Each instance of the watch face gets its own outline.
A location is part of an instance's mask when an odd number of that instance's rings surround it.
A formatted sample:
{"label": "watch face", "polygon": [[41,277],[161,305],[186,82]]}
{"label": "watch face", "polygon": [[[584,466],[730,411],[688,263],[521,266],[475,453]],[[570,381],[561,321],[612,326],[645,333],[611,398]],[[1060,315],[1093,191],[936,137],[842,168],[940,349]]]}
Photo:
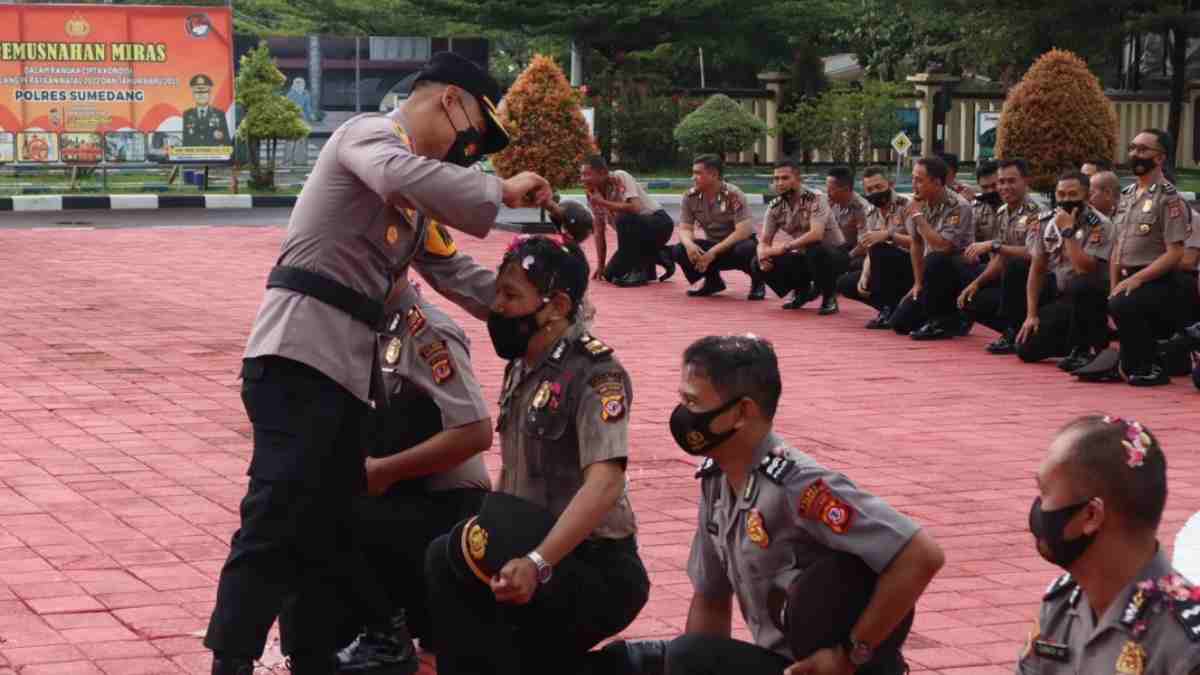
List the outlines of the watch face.
{"label": "watch face", "polygon": [[849,656],[850,660],[853,665],[860,666],[867,664],[871,659],[874,651],[869,646],[864,643],[855,643],[854,647]]}

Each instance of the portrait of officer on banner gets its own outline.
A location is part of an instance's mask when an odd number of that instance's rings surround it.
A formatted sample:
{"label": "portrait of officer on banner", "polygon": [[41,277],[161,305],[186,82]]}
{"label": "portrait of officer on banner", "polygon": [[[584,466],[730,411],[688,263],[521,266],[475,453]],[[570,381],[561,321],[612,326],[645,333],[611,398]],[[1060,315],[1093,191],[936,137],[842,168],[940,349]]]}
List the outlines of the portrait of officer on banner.
{"label": "portrait of officer on banner", "polygon": [[232,145],[232,141],[225,113],[211,104],[213,81],[208,75],[201,73],[192,77],[189,82],[195,106],[186,110],[183,115],[183,147],[207,147]]}

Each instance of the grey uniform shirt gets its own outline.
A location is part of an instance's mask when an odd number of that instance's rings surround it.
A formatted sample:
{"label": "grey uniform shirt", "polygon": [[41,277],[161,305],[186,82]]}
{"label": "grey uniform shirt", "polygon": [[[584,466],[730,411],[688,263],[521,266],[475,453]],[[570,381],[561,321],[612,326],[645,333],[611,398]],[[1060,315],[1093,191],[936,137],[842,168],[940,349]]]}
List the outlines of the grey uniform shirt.
{"label": "grey uniform shirt", "polygon": [[910,203],[909,199],[893,192],[891,204],[886,214],[880,209],[868,203],[865,219],[854,240],[856,243],[860,243],[863,235],[870,232],[904,233],[904,223],[905,211]]}
{"label": "grey uniform shirt", "polygon": [[842,233],[835,223],[827,198],[823,195],[804,188],[799,188],[791,201],[781,196],[776,198],[768,205],[762,232],[762,241],[768,245],[777,242],[786,243],[800,238],[811,230],[813,222],[824,222],[825,228],[821,243],[832,246],[840,246],[844,241]]}
{"label": "grey uniform shirt", "polygon": [[[391,398],[398,398],[407,389],[414,388],[432,400],[441,413],[442,429],[449,430],[487,419],[489,414],[480,386],[473,371],[469,354],[469,341],[462,329],[446,314],[423,298],[415,287],[411,286],[389,298],[385,323],[379,334],[379,357],[385,386]],[[483,457],[477,454],[452,469],[425,478],[426,489],[431,492],[462,488],[492,489]],[[406,415],[405,409],[389,409],[387,414]]]}
{"label": "grey uniform shirt", "polygon": [[[952,253],[960,253],[974,241],[975,235],[973,216],[970,204],[958,194],[946,188],[941,199],[935,203],[923,205],[922,210],[931,227],[942,237],[949,240],[953,245]],[[912,217],[907,217],[905,222],[907,231],[914,241],[925,243]],[[925,246],[924,255],[927,256],[934,252],[929,246]]]}
{"label": "grey uniform shirt", "polygon": [[[584,483],[584,469],[597,462],[628,459],[629,412],[632,402],[632,389],[629,377],[611,349],[585,332],[583,324],[577,320],[557,343],[551,347],[539,362],[526,367],[522,358],[509,362],[500,401],[500,416],[497,427],[503,456],[499,490],[541,505],[559,517]],[[636,523],[626,487],[619,499],[590,537],[620,539],[636,534]]]}
{"label": "grey uniform shirt", "polygon": [[[1032,256],[1047,256],[1047,270],[1054,275],[1058,290],[1063,293],[1072,279],[1080,277],[1065,250],[1066,243],[1061,233],[1053,221],[1054,214],[1042,215],[1039,226],[1028,231],[1026,245]],[[1100,262],[1090,276],[1098,280],[1107,278],[1107,262],[1111,256],[1114,240],[1114,229],[1111,221],[1089,205],[1073,235],[1086,253]]]}
{"label": "grey uniform shirt", "polygon": [[1114,221],[1118,231],[1119,264],[1123,267],[1143,267],[1151,264],[1168,249],[1166,245],[1185,242],[1189,238],[1192,225],[1190,208],[1172,183],[1163,180],[1149,186],[1141,195],[1137,195],[1137,184],[1129,186],[1122,191]]}
{"label": "grey uniform shirt", "polygon": [[1190,675],[1200,670],[1200,597],[1195,589],[1173,570],[1161,550],[1138,574],[1135,580],[1117,594],[1103,615],[1095,619],[1086,594],[1068,574],[1051,583],[1044,597],[1039,616],[1019,657],[1015,672],[1019,675],[1092,675],[1112,673],[1136,675]]}
{"label": "grey uniform shirt", "polygon": [[772,588],[784,590],[810,565],[832,550],[857,555],[875,572],[882,572],[918,531],[918,525],[877,498],[859,489],[847,478],[816,463],[812,458],[788,446],[781,438],[770,432],[754,450],[752,469],[743,492],[735,493],[715,462],[707,460],[696,475],[702,478],[698,528],[693,539],[687,570],[697,595],[716,599],[736,594],[741,610],[757,645],[793,660],[786,639],[771,617],[766,597]]}
{"label": "grey uniform shirt", "polygon": [[1014,208],[1006,203],[1001,205],[997,212],[998,224],[998,232],[994,240],[1005,246],[1026,246],[1030,231],[1037,231],[1039,223],[1039,206],[1032,200],[1028,198]]}
{"label": "grey uniform shirt", "polygon": [[[386,296],[393,276],[405,268],[422,248],[429,217],[471,232],[486,232],[492,225],[501,203],[502,185],[499,178],[412,154],[401,121],[395,116],[362,115],[352,118],[337,129],[325,145],[291,215],[278,264],[299,267],[325,276],[382,302]],[[322,372],[361,400],[368,400],[375,341],[373,328],[314,298],[284,289],[267,289],[249,337],[244,357],[275,355],[302,362]]]}
{"label": "grey uniform shirt", "polygon": [[999,229],[997,212],[990,204],[976,199],[972,204],[972,211],[975,228],[975,238],[977,242],[991,241],[997,237]]}
{"label": "grey uniform shirt", "polygon": [[699,189],[693,188],[684,195],[681,206],[680,223],[698,226],[703,230],[703,235],[694,238],[719,242],[734,232],[736,224],[751,219],[751,214],[745,194],[735,185],[723,181],[714,200],[710,202]]}
{"label": "grey uniform shirt", "polygon": [[852,193],[850,200],[847,204],[841,205],[830,202],[830,208],[833,221],[841,233],[843,243],[848,242],[852,243],[856,241],[858,233],[865,224],[868,209],[872,206],[856,193]]}

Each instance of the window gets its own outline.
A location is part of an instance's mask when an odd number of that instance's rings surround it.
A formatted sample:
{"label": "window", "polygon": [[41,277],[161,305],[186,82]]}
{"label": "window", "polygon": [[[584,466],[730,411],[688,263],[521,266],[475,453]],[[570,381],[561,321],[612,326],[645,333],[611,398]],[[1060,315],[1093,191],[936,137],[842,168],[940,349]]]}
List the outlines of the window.
{"label": "window", "polygon": [[419,37],[385,37],[371,36],[369,40],[369,60],[399,61],[427,61],[431,55],[431,39]]}

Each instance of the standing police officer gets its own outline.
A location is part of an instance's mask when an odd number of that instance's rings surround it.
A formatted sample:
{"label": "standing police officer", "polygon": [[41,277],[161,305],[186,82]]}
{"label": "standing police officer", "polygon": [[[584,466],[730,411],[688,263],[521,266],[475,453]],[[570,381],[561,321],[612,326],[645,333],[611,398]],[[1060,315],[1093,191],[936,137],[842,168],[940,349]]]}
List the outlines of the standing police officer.
{"label": "standing police officer", "polygon": [[500,88],[480,68],[460,57],[439,53],[420,73],[413,95],[392,116],[362,115],[345,122],[326,144],[292,214],[278,263],[268,278],[268,289],[246,346],[242,396],[255,433],[249,487],[241,508],[241,521],[219,581],[216,604],[204,643],[214,651],[213,675],[249,675],[286,597],[293,609],[289,641],[298,650],[290,654],[293,673],[332,674],[335,630],[326,617],[337,592],[330,578],[340,551],[347,549],[346,532],[352,497],[364,487],[364,431],[371,398],[382,395],[375,363],[375,332],[392,277],[425,245],[429,215],[479,237],[490,230],[501,202],[512,206],[549,201],[550,189],[544,178],[528,173],[503,180],[464,168],[482,155],[504,148],[508,138],[493,112]]}
{"label": "standing police officer", "polygon": [[1067,572],[1050,584],[1016,667],[1016,675],[1068,675],[1104,673],[1123,675],[1200,675],[1200,591],[1173,569],[1156,536],[1168,493],[1165,454],[1152,433],[1139,422],[1110,417],[1088,416],[1075,419],[1056,435],[1037,473],[1038,496],[1031,507],[1029,521],[1039,555]]}
{"label": "standing police officer", "polygon": [[[745,673],[752,675],[846,673],[870,663],[872,675],[899,675],[907,670],[900,653],[874,655],[875,650],[911,612],[924,589],[945,562],[940,546],[913,522],[876,497],[862,491],[842,475],[824,468],[771,431],[782,386],[777,359],[771,343],[753,336],[709,336],[694,343],[684,352],[679,404],[670,417],[671,433],[685,453],[707,457],[696,476],[702,479],[698,522],[687,567],[694,588],[685,633],[667,648],[666,671],[674,675]],[[772,613],[770,596],[784,589],[833,550],[857,556],[879,576],[870,602],[838,647],[820,649],[810,655],[793,654]],[[751,644],[731,639],[732,600],[735,595],[755,641]]]}

